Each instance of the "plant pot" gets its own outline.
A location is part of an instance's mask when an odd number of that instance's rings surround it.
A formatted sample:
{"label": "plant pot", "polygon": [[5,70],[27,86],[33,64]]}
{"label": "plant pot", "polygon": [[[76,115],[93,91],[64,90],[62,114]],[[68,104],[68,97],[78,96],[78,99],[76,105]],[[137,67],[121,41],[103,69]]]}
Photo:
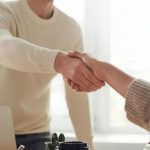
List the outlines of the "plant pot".
{"label": "plant pot", "polygon": [[[60,150],[56,148],[50,146],[51,144],[51,142],[45,142],[45,150]],[[51,147],[51,148],[50,149],[50,147]]]}
{"label": "plant pot", "polygon": [[45,150],[49,150],[48,145],[50,142],[45,142]]}
{"label": "plant pot", "polygon": [[79,141],[72,141],[70,142],[64,142],[60,143],[60,145],[59,150],[89,150],[89,148],[87,144],[88,143],[86,143]]}

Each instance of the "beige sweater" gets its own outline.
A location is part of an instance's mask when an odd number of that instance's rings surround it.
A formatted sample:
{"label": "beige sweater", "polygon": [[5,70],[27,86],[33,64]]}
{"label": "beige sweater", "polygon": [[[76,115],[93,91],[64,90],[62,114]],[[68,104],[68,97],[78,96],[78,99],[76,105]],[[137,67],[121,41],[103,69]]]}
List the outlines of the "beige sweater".
{"label": "beige sweater", "polygon": [[[58,52],[57,50],[62,50],[66,51],[71,50],[83,50],[82,37],[79,25],[70,17],[65,14],[55,7],[53,17],[50,19],[43,19],[39,17],[32,11],[28,5],[27,0],[17,0],[13,1],[5,2],[0,1],[0,105],[10,106],[12,110],[13,114],[15,130],[16,134],[22,134],[44,132],[49,131],[50,116],[49,115],[50,82],[55,75],[54,64],[55,58]],[[91,134],[91,130],[89,110],[88,99],[86,94],[77,93],[66,85],[66,97],[70,115],[78,138],[87,142],[90,143],[92,138]]]}
{"label": "beige sweater", "polygon": [[143,128],[144,128],[149,131],[150,131],[150,83],[147,82],[142,80],[136,80],[132,82],[129,87],[126,99],[126,104],[125,108],[127,113],[127,116],[129,120]]}

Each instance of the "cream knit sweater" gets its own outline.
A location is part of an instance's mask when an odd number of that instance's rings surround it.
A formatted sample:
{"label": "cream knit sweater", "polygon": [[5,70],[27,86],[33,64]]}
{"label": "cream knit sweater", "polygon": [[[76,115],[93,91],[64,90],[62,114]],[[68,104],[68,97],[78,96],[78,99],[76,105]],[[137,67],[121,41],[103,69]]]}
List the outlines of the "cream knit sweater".
{"label": "cream knit sweater", "polygon": [[142,80],[135,80],[130,84],[127,95],[126,100],[125,111],[126,109],[128,119],[132,122],[149,131],[150,131],[150,83],[147,82]]}
{"label": "cream knit sweater", "polygon": [[[19,0],[21,1],[0,2],[0,75],[0,105],[10,106],[12,110],[13,114],[15,130],[16,134],[36,133],[49,131],[49,126],[50,118],[48,114],[49,110],[49,83],[55,74],[54,65],[54,61],[58,51],[53,49],[66,50],[82,50],[82,38],[80,29],[76,22],[55,7],[54,10],[54,14],[52,18],[47,20],[42,19],[32,12],[28,5],[26,0]],[[150,83],[140,80],[135,80],[129,87],[127,96],[125,109],[126,109],[128,119],[138,125],[150,131]],[[91,134],[91,130],[87,97],[85,94],[76,93],[67,86],[66,87],[66,94],[69,111],[76,132],[79,139],[84,140],[90,143],[92,138]]]}
{"label": "cream knit sweater", "polygon": [[[16,0],[14,1],[4,2],[0,1],[0,105],[10,106],[12,110],[13,114],[15,130],[16,134],[36,133],[49,131],[50,118],[49,113],[50,82],[55,75],[54,64],[55,58],[58,52],[57,50],[83,50],[82,39],[80,28],[74,20],[55,7],[53,17],[50,19],[43,19],[39,17],[32,11],[28,5],[27,0]],[[78,139],[86,141],[90,144],[92,139],[88,101],[87,95],[82,93],[78,93],[74,91],[66,85],[66,95],[69,111]]]}

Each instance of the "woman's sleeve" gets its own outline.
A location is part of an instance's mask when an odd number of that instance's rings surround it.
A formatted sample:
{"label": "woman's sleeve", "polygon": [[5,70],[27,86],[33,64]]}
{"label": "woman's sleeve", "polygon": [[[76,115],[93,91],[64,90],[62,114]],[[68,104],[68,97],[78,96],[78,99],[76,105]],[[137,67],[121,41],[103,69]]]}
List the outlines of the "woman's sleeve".
{"label": "woman's sleeve", "polygon": [[150,83],[143,80],[142,80],[137,79],[133,81],[129,86],[128,92],[126,98],[126,102],[125,109],[127,114],[127,118],[132,122],[145,129],[149,131],[150,131]]}

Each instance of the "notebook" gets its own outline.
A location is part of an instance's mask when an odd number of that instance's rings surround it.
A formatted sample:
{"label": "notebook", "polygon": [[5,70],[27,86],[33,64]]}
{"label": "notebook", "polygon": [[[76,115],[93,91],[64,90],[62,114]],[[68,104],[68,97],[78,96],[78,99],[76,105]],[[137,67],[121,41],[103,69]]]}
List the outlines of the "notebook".
{"label": "notebook", "polygon": [[13,122],[11,110],[9,107],[5,106],[0,106],[0,150],[17,150],[16,146],[15,135],[14,131]]}

